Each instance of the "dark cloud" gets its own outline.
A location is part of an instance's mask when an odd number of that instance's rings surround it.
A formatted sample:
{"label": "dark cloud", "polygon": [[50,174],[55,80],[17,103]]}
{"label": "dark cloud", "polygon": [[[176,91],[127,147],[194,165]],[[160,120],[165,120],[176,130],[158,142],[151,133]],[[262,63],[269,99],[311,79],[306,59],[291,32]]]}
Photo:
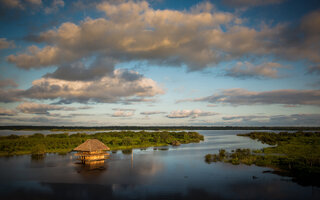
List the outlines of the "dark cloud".
{"label": "dark cloud", "polygon": [[320,114],[295,114],[291,115],[283,115],[271,116],[270,118],[270,122],[268,123],[275,125],[283,125],[302,126],[318,126],[320,123]]}
{"label": "dark cloud", "polygon": [[287,0],[222,0],[222,3],[229,6],[236,7],[246,7],[261,6],[273,4],[279,4]]}
{"label": "dark cloud", "polygon": [[316,74],[320,75],[320,65],[316,65],[318,66],[310,66],[308,69],[308,73],[312,74]]}
{"label": "dark cloud", "polygon": [[[39,38],[30,38],[35,41],[42,41],[47,44],[42,49],[31,45],[25,53],[7,56],[7,60],[24,69],[45,67],[55,65],[60,65],[97,54],[123,62],[134,60],[169,66],[187,66],[189,71],[199,70],[214,66],[220,62],[252,56],[271,55],[282,59],[297,60],[307,60],[313,63],[320,63],[319,29],[320,25],[319,19],[320,11],[315,11],[303,17],[297,26],[279,24],[272,27],[264,26],[258,29],[251,28],[242,24],[242,19],[231,13],[225,12],[213,11],[211,3],[203,3],[188,11],[164,10],[155,10],[146,2],[136,2],[131,1],[114,4],[107,1],[97,5],[97,9],[105,13],[107,17],[94,19],[88,18],[84,20],[79,24],[68,22],[63,23],[59,28],[40,33]],[[130,8],[133,12],[126,12]],[[257,1],[261,4],[266,1]],[[274,73],[268,76],[274,77]],[[279,2],[274,0],[269,2]]]}
{"label": "dark cloud", "polygon": [[23,91],[24,90],[16,89],[1,89],[0,87],[0,102],[7,103],[20,101],[22,100],[21,98]]}
{"label": "dark cloud", "polygon": [[17,111],[16,110],[1,108],[0,106],[0,116],[13,116],[17,115]]}
{"label": "dark cloud", "polygon": [[281,115],[266,115],[260,114],[262,115],[247,115],[231,116],[227,116],[223,117],[224,123],[228,123],[226,124],[245,126],[243,125],[258,126],[314,126],[320,124],[320,114],[303,114]]}
{"label": "dark cloud", "polygon": [[17,108],[20,112],[30,114],[43,114],[48,115],[50,114],[49,111],[60,110],[69,111],[73,111],[77,110],[77,108],[71,107],[62,106],[46,104],[33,103],[27,102],[25,102],[17,106]]}
{"label": "dark cloud", "polygon": [[59,9],[64,7],[65,3],[63,0],[53,0],[51,3],[51,5],[49,5],[46,7],[44,9],[45,14],[50,14],[58,11]]}
{"label": "dark cloud", "polygon": [[125,80],[128,81],[135,81],[140,79],[143,78],[143,75],[138,73],[134,71],[129,71],[131,70],[123,69],[125,70],[121,70],[121,75],[120,77]]}
{"label": "dark cloud", "polygon": [[15,47],[15,43],[13,41],[9,41],[5,38],[0,38],[0,51],[1,49],[14,48]]}
{"label": "dark cloud", "polygon": [[62,115],[58,114],[53,114],[49,112],[51,111],[58,111],[56,110],[65,111],[74,111],[87,109],[91,109],[93,107],[88,106],[74,107],[63,106],[48,104],[33,103],[29,102],[25,102],[23,103],[18,105],[17,108],[20,112],[28,114],[39,114],[46,115],[63,117]]}
{"label": "dark cloud", "polygon": [[260,104],[269,105],[273,104],[294,105],[309,105],[320,106],[320,90],[295,90],[291,89],[283,90],[277,90],[261,92],[248,91],[248,90],[236,88],[237,89],[228,89],[224,90],[219,93],[209,96],[201,98],[190,100],[179,100],[182,101],[201,101],[213,103],[222,103],[234,105],[255,105]]}
{"label": "dark cloud", "polygon": [[0,80],[0,88],[12,87],[14,88],[18,87],[18,85],[14,80],[10,79],[2,79],[4,80]]}
{"label": "dark cloud", "polygon": [[98,79],[104,76],[113,74],[115,62],[110,59],[101,58],[97,58],[89,67],[87,67],[81,62],[77,62],[60,66],[59,66],[55,72],[46,74],[45,77],[55,78],[57,79],[74,81],[78,80],[83,81]]}
{"label": "dark cloud", "polygon": [[258,119],[258,120],[261,119],[268,119],[269,117],[261,115],[248,115],[244,116],[230,116],[222,117],[222,119],[227,121],[234,120],[249,121],[254,121]]}
{"label": "dark cloud", "polygon": [[22,1],[18,0],[0,0],[0,3],[4,6],[8,8],[10,8],[13,9],[11,8],[25,9],[25,8]]}
{"label": "dark cloud", "polygon": [[286,66],[284,66],[278,63],[270,62],[264,63],[257,65],[247,62],[238,62],[238,63],[233,66],[233,67],[226,70],[226,76],[230,76],[236,78],[242,79],[251,78],[268,78],[270,79],[279,78],[278,69],[281,68],[286,68]]}

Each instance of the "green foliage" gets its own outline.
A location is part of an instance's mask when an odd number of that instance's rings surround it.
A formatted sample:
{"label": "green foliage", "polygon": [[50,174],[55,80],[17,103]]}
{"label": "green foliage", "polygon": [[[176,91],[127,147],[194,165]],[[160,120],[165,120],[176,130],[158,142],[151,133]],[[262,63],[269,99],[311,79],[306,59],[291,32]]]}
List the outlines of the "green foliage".
{"label": "green foliage", "polygon": [[45,136],[43,134],[39,133],[36,133],[27,137],[32,138],[44,138]]}
{"label": "green foliage", "polygon": [[31,153],[33,155],[42,155],[46,153],[46,148],[44,144],[39,144],[35,145],[33,148],[32,146]]}
{"label": "green foliage", "polygon": [[[205,156],[205,160],[207,163],[221,161],[230,163],[235,165],[242,164],[251,165],[253,164],[259,166],[270,167],[279,170],[283,174],[294,177],[298,182],[304,184],[319,185],[320,171],[320,132],[300,132],[292,133],[282,132],[278,134],[277,133],[263,132],[254,132],[246,134],[239,134],[239,136],[246,136],[271,145],[278,145],[271,147],[265,148],[261,150],[254,150],[252,153],[250,149],[237,149],[231,153],[219,152],[219,154],[209,154]],[[225,154],[225,157],[221,156]]]}
{"label": "green foliage", "polygon": [[45,135],[38,133],[28,136],[21,136],[13,135],[0,137],[0,156],[24,154],[28,154],[32,153],[34,148],[40,144],[45,146],[45,151],[48,152],[65,153],[70,151],[74,148],[88,139],[99,139],[113,150],[118,149],[126,149],[156,146],[163,146],[172,144],[173,140],[183,144],[188,143],[199,142],[203,140],[203,136],[196,132],[187,132],[181,131],[177,132],[161,131],[141,131],[137,132],[133,131],[118,131],[116,132],[101,132],[93,134],[79,133],[70,134],[68,133]]}

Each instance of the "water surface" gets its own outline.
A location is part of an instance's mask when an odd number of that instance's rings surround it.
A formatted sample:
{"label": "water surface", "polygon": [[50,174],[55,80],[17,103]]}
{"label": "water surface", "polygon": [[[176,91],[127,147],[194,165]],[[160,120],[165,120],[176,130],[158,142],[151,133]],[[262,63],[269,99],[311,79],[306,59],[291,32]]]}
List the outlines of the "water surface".
{"label": "water surface", "polygon": [[204,156],[208,153],[216,153],[222,148],[229,150],[237,148],[248,148],[257,149],[267,146],[246,137],[237,137],[236,133],[245,133],[250,131],[220,130],[210,130],[206,131],[197,131],[205,136],[205,141],[197,144],[188,144],[177,147],[160,148],[134,149],[130,154],[125,154],[120,151],[111,154],[106,163],[94,169],[78,164],[72,152],[66,155],[49,154],[42,160],[33,160],[29,155],[0,158],[0,191],[1,199],[86,199],[90,198],[99,199],[320,199],[320,191],[318,187],[303,186],[291,181],[290,177],[283,177],[270,173],[263,173],[271,169],[261,167],[240,165],[236,166],[223,163],[214,163],[208,164],[204,162]]}

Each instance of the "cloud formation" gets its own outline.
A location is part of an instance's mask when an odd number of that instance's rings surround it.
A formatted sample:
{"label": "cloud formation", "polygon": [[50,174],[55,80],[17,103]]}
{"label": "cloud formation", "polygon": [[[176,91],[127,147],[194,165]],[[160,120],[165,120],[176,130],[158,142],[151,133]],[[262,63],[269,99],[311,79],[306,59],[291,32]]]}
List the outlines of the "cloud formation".
{"label": "cloud formation", "polygon": [[1,80],[0,81],[0,88],[12,87],[14,88],[18,87],[18,85],[14,80],[10,79],[3,79]]}
{"label": "cloud formation", "polygon": [[227,5],[229,6],[236,7],[247,7],[260,6],[274,4],[279,4],[287,0],[223,0],[222,2]]}
{"label": "cloud formation", "polygon": [[159,111],[146,111],[144,112],[140,112],[141,115],[147,115],[145,116],[154,115],[160,114],[164,114],[167,112]]}
{"label": "cloud formation", "polygon": [[70,22],[63,23],[60,27],[40,34],[37,41],[49,44],[41,49],[35,46],[30,46],[26,53],[15,55],[10,55],[7,60],[15,64],[20,67],[28,69],[63,64],[66,62],[71,62],[83,57],[89,56],[96,53],[124,61],[129,60],[147,60],[156,62],[160,64],[178,65],[187,64],[189,68],[204,67],[219,60],[219,53],[212,50],[212,45],[216,41],[208,41],[209,38],[215,36],[212,40],[218,39],[222,33],[220,25],[230,23],[234,23],[237,18],[230,13],[220,12],[211,12],[212,4],[203,4],[202,9],[195,10],[192,12],[185,12],[170,10],[155,10],[149,7],[148,2],[128,2],[117,4],[111,4],[107,2],[101,3],[96,7],[107,14],[105,18],[92,19],[87,18],[78,25]]}
{"label": "cloud formation", "polygon": [[213,112],[208,112],[197,109],[193,109],[195,110],[179,110],[173,111],[168,115],[166,116],[169,118],[190,118],[188,117],[195,118],[199,117],[210,116],[217,115],[217,113]]}
{"label": "cloud formation", "polygon": [[0,0],[1,4],[9,8],[15,8],[24,9],[24,7],[21,2],[20,0],[1,0],[1,2]]}
{"label": "cloud formation", "polygon": [[134,115],[135,111],[135,109],[123,109],[117,108],[112,110],[116,110],[115,111],[112,115],[112,117],[130,117]]}
{"label": "cloud formation", "polygon": [[198,70],[214,66],[220,62],[250,56],[271,55],[285,59],[294,60],[304,59],[314,63],[320,62],[320,47],[318,43],[320,39],[318,27],[320,27],[319,15],[320,11],[315,11],[303,17],[299,25],[294,27],[282,24],[271,27],[267,26],[262,26],[258,29],[247,27],[241,24],[242,19],[229,12],[220,12],[213,8],[213,4],[207,3],[199,4],[187,11],[167,10],[155,10],[145,1],[134,2],[130,1],[117,3],[104,2],[97,5],[97,9],[105,13],[105,17],[95,19],[87,18],[79,23],[65,22],[57,28],[43,32],[34,37],[35,41],[47,44],[42,48],[31,46],[23,53],[8,56],[7,60],[24,69],[37,68],[55,65],[63,65],[96,54],[114,59],[120,62],[145,60],[159,65],[176,66],[186,65],[189,70]]}
{"label": "cloud formation", "polygon": [[[45,77],[34,81],[29,89],[24,90],[16,89],[0,89],[1,98],[0,99],[1,102],[10,102],[21,101],[22,99],[57,100],[62,103],[68,103],[77,102],[82,103],[95,102],[106,103],[129,102],[151,101],[150,97],[165,93],[164,90],[158,86],[156,82],[151,79],[144,77],[138,79],[132,80],[131,79],[127,80],[123,77],[123,70],[115,70],[113,76],[105,76],[97,80],[85,81],[71,81]],[[126,72],[127,73],[132,73],[136,74],[136,72]]]}
{"label": "cloud formation", "polygon": [[316,125],[316,126],[320,124],[320,114],[293,114],[291,115],[283,115],[271,116],[270,119],[270,124],[277,125],[284,125],[303,126],[312,126]]}
{"label": "cloud formation", "polygon": [[262,126],[260,125],[267,126],[312,126],[316,125],[320,123],[320,114],[292,114],[290,115],[248,115],[230,116],[226,116],[222,118],[226,123],[236,125],[234,124],[241,125],[247,125]]}
{"label": "cloud formation", "polygon": [[[78,109],[74,107],[58,106],[59,105],[42,104],[29,102],[25,102],[23,103],[18,105],[17,108],[20,112],[28,114],[44,114],[48,115],[50,114],[49,111],[59,110],[70,111],[74,111]],[[83,108],[77,108],[79,109],[83,109]],[[85,109],[86,109],[85,107],[84,108]]]}
{"label": "cloud formation", "polygon": [[242,79],[249,78],[279,78],[278,70],[276,69],[282,68],[286,68],[286,66],[284,66],[278,63],[272,62],[268,62],[257,65],[255,65],[249,62],[237,62],[233,67],[226,70],[226,76],[230,76],[236,78]]}
{"label": "cloud formation", "polygon": [[269,117],[268,116],[260,115],[246,115],[242,116],[240,115],[238,116],[226,116],[222,118],[223,120],[228,121],[240,120],[241,121],[253,121],[263,119],[269,119]]}
{"label": "cloud formation", "polygon": [[[154,81],[132,70],[127,70],[117,69],[112,72],[112,74],[91,80],[74,80],[64,80],[55,78],[51,78],[48,74],[43,78],[33,81],[31,88],[24,90],[20,89],[0,88],[0,102],[6,102],[4,103],[22,101],[27,99],[46,100],[59,100],[55,104],[63,103],[68,104],[75,102],[82,103],[96,102],[101,103],[121,103],[130,104],[136,102],[152,102],[154,97],[161,94],[164,94],[164,90]],[[2,86],[9,86],[13,84],[13,82],[3,81]],[[69,79],[74,79],[74,76],[69,75]],[[81,77],[76,75],[77,78]],[[64,79],[68,79],[65,76]]]}
{"label": "cloud formation", "polygon": [[308,73],[312,74],[316,74],[320,75],[320,64],[316,66],[310,66],[308,69]]}
{"label": "cloud formation", "polygon": [[[0,0],[0,3],[6,7],[9,8],[14,9],[18,9],[22,10],[26,9],[27,6],[41,6],[42,4],[42,0]],[[57,0],[53,0],[55,1]]]}
{"label": "cloud formation", "polygon": [[0,107],[0,116],[13,116],[17,115],[17,111],[11,109],[7,109],[3,108]]}
{"label": "cloud formation", "polygon": [[13,41],[9,41],[5,38],[0,38],[0,51],[1,49],[14,48],[15,46],[15,45]]}
{"label": "cloud formation", "polygon": [[46,14],[50,14],[57,11],[60,8],[64,7],[65,4],[63,0],[53,0],[51,4],[52,5],[50,5],[44,9],[44,10]]}
{"label": "cloud formation", "polygon": [[[49,73],[45,75],[45,77],[50,78],[73,81],[79,80],[80,81],[87,81],[101,78],[102,77],[108,75],[113,75],[115,62],[111,59],[103,58],[97,58],[90,66],[86,66],[81,62],[77,62],[65,64],[58,67],[53,73]],[[126,74],[130,74],[130,72],[126,72]],[[122,73],[122,77],[123,75],[125,73]]]}
{"label": "cloud formation", "polygon": [[25,90],[17,89],[13,89],[9,88],[11,89],[1,88],[0,86],[0,102],[7,103],[21,101],[21,96],[24,91]]}
{"label": "cloud formation", "polygon": [[230,89],[222,90],[220,93],[205,97],[191,100],[194,101],[203,101],[213,103],[222,103],[234,105],[253,105],[262,104],[267,105],[276,104],[280,104],[287,105],[285,104],[294,105],[309,105],[320,106],[320,90],[296,90],[292,89],[282,90],[278,90],[259,92],[249,91],[245,89],[236,88],[234,89]]}

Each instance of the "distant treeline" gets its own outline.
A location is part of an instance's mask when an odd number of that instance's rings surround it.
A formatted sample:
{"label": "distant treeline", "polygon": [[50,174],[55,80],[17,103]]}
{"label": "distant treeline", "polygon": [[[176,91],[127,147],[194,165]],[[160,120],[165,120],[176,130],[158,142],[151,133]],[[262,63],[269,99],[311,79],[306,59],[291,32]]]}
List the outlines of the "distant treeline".
{"label": "distant treeline", "polygon": [[91,131],[100,130],[153,130],[157,131],[162,130],[269,130],[292,131],[303,131],[316,130],[320,130],[320,127],[297,127],[267,126],[256,127],[246,126],[109,126],[91,127],[87,127],[65,126],[0,126],[0,130],[87,130]]}
{"label": "distant treeline", "polygon": [[36,133],[32,135],[24,136],[13,135],[7,136],[0,136],[0,156],[18,155],[25,154],[42,154],[46,152],[65,153],[70,151],[74,148],[88,139],[98,139],[108,146],[109,146],[111,150],[138,148],[156,146],[177,145],[187,143],[196,143],[201,141],[205,138],[197,132],[187,132],[183,131],[175,132],[168,131],[154,132],[149,132],[141,131],[137,132],[131,131],[121,131],[119,132],[103,132],[92,134],[80,133],[68,134],[70,133],[52,134],[45,135],[40,133]]}

